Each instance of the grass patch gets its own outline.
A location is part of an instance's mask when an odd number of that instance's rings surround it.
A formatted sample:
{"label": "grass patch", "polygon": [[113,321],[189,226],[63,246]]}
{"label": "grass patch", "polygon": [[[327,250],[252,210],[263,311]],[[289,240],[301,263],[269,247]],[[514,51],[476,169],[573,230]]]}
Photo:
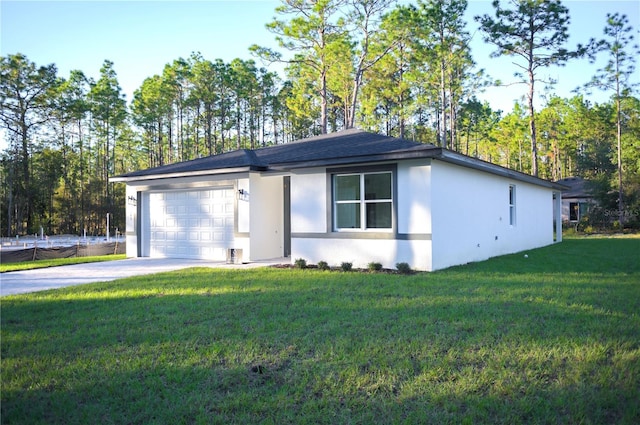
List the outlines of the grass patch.
{"label": "grass patch", "polygon": [[265,424],[488,423],[640,423],[640,372],[640,239],[578,239],[526,253],[513,255],[433,273],[398,275],[370,273],[328,273],[316,270],[274,269],[227,270],[199,268],[2,298],[1,409],[2,423],[59,424],[103,423]]}
{"label": "grass patch", "polygon": [[42,268],[85,263],[121,260],[126,258],[126,254],[114,254],[116,255],[93,256],[81,257],[63,258],[42,260],[14,263],[0,264],[0,273],[5,272],[28,270]]}

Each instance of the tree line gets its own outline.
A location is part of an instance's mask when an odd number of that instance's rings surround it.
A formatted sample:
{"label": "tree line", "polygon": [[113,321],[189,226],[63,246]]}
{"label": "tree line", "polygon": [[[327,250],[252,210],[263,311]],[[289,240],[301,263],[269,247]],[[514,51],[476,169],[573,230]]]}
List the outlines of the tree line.
{"label": "tree line", "polygon": [[[77,70],[62,78],[54,65],[38,65],[19,53],[0,58],[0,119],[7,148],[1,153],[0,235],[35,233],[42,227],[47,234],[105,234],[105,216],[110,213],[112,226],[124,231],[124,186],[109,184],[109,176],[244,148],[257,148],[356,126],[371,131],[438,145],[514,169],[553,180],[574,175],[589,177],[603,203],[621,212],[640,211],[640,106],[632,80],[637,50],[626,16],[610,13],[603,22],[604,38],[570,48],[566,46],[568,11],[560,1],[525,0],[494,4],[494,14],[475,17],[487,42],[495,46],[494,56],[511,55],[518,79],[528,87],[525,99],[506,114],[477,99],[476,93],[494,81],[474,63],[464,16],[467,0],[419,0],[416,4],[396,5],[391,0],[285,0],[276,10],[278,17],[266,25],[278,41],[279,49],[251,46],[252,59],[209,60],[197,52],[168,64],[158,74],[145,79],[128,105],[119,85],[114,64],[106,59],[96,81]],[[533,104],[541,69],[587,55],[605,55],[609,60],[582,92],[567,100],[549,94],[543,109],[535,111]],[[590,104],[583,95],[593,87],[608,91],[611,100],[602,104]],[[285,78],[256,63],[285,63]],[[628,226],[640,220],[636,214],[625,215]]]}

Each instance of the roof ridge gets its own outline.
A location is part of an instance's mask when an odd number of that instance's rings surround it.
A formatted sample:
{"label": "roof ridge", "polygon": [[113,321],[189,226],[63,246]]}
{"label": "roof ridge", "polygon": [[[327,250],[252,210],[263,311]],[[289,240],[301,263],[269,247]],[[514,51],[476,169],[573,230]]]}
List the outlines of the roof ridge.
{"label": "roof ridge", "polygon": [[368,132],[358,128],[351,128],[328,133],[315,135],[307,138],[302,138],[294,140],[289,142],[273,144],[274,145],[264,146],[253,149],[253,151],[262,151],[266,149],[288,145],[305,144],[328,139],[336,137],[341,136],[352,134],[365,133],[377,135],[383,137],[390,137],[374,133]]}

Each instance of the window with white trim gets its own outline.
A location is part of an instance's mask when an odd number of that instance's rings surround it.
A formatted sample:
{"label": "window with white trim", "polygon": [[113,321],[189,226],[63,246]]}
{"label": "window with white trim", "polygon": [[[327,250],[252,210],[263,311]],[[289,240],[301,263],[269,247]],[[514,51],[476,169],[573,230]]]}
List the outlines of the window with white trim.
{"label": "window with white trim", "polygon": [[516,225],[516,189],[515,185],[510,185],[509,188],[509,223],[512,227]]}
{"label": "window with white trim", "polygon": [[393,203],[392,172],[371,172],[373,173],[343,174],[337,174],[333,176],[333,194],[334,230],[360,230],[380,229],[392,230]]}

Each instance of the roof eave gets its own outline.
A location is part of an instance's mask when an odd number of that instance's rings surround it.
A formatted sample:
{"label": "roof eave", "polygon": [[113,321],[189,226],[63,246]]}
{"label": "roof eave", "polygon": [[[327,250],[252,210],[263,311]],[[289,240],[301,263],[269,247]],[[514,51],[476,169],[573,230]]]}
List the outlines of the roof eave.
{"label": "roof eave", "polygon": [[266,171],[268,167],[251,165],[253,166],[238,167],[218,169],[211,169],[195,171],[189,171],[170,173],[128,176],[125,174],[109,178],[109,182],[123,182],[128,183],[133,182],[155,180],[160,180],[174,178],[193,177],[197,176],[218,175],[232,174],[256,171]]}
{"label": "roof eave", "polygon": [[297,161],[293,162],[272,164],[269,168],[275,171],[284,171],[305,168],[310,168],[354,164],[392,161],[397,160],[414,159],[433,158],[438,156],[443,148],[430,147],[427,149],[423,149],[399,151],[385,153],[325,159],[321,160],[305,161]]}

